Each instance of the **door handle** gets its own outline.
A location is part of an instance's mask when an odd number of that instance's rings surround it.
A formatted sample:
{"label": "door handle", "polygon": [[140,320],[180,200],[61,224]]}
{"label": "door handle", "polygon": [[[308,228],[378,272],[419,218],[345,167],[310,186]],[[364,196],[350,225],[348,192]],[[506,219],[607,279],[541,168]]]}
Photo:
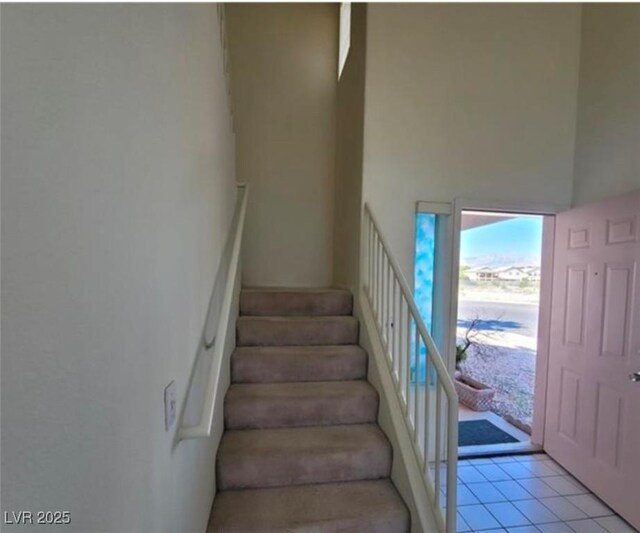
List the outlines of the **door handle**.
{"label": "door handle", "polygon": [[629,375],[629,379],[633,382],[640,382],[640,372],[635,372]]}

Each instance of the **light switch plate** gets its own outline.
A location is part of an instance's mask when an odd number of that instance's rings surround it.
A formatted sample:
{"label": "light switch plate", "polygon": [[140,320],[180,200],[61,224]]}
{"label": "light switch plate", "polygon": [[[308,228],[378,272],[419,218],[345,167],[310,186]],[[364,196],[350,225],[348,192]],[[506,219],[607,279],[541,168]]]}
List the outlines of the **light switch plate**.
{"label": "light switch plate", "polygon": [[167,386],[164,391],[165,424],[165,430],[168,431],[173,425],[175,421],[176,417],[176,386],[175,381],[171,381]]}

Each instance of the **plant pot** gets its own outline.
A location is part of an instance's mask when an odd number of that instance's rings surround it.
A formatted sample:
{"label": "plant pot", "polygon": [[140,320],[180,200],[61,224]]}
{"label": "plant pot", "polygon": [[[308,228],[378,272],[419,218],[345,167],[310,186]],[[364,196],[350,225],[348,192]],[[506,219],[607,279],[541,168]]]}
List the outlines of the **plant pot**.
{"label": "plant pot", "polygon": [[487,411],[491,408],[491,403],[495,395],[495,390],[490,387],[467,376],[460,374],[456,374],[454,382],[460,403],[475,411]]}

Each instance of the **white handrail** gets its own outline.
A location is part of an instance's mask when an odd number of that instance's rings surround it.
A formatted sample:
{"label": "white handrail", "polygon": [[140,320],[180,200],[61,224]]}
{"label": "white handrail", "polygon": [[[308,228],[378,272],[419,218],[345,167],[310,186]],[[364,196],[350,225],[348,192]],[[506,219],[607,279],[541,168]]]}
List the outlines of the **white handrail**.
{"label": "white handrail", "polygon": [[[409,287],[370,207],[365,203],[364,210],[366,233],[366,259],[363,288],[374,316],[380,339],[386,351],[386,357],[400,403],[403,407],[406,423],[411,433],[414,452],[422,469],[422,475],[439,528],[446,533],[454,533],[456,528],[458,430],[458,398],[453,381],[437,348],[421,317]],[[440,500],[442,458],[446,457],[446,504],[443,512]],[[421,349],[423,345],[425,349],[424,360],[424,397],[421,399]],[[443,412],[446,413],[446,430],[443,436]],[[434,449],[431,453],[431,436],[434,436]],[[446,398],[443,405],[442,392]]]}
{"label": "white handrail", "polygon": [[239,209],[235,218],[235,226],[232,230],[233,245],[231,251],[220,315],[215,340],[209,376],[204,397],[204,402],[199,423],[192,426],[181,427],[178,436],[179,440],[198,438],[210,436],[214,418],[215,404],[224,355],[226,340],[234,294],[234,289],[239,271],[241,245],[248,197],[248,184],[238,184],[238,188],[242,193]]}

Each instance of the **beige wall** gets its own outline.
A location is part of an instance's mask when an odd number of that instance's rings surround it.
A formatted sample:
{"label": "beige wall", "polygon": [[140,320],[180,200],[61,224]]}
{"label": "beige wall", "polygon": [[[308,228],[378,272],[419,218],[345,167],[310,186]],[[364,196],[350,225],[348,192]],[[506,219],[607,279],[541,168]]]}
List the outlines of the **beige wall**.
{"label": "beige wall", "polygon": [[[216,5],[2,5],[2,453],[3,511],[70,510],[69,532],[204,532],[213,495],[215,446],[213,440],[189,441],[174,447],[175,428],[165,433],[163,415],[163,389],[172,380],[176,380],[180,408],[202,330],[207,303],[230,222],[235,197],[233,141],[224,78]],[[43,526],[4,528],[8,531],[40,531]]]}
{"label": "beige wall", "polygon": [[363,196],[371,203],[409,281],[413,278],[414,214],[416,201],[452,201],[455,197],[506,202],[531,202],[566,205],[571,203],[580,28],[580,7],[576,5],[459,5],[425,4],[401,5],[374,4],[368,6]]}
{"label": "beige wall", "polygon": [[582,40],[574,186],[574,203],[580,204],[640,188],[640,82],[640,5],[585,4],[583,8]]}
{"label": "beige wall", "polygon": [[362,181],[365,71],[366,51],[366,5],[353,3],[352,7],[351,22],[351,47],[338,85],[337,102],[336,152],[335,213],[334,224],[334,282],[338,285],[348,287],[355,291],[358,287],[359,251],[359,238],[362,198]]}
{"label": "beige wall", "polygon": [[251,184],[244,249],[243,282],[247,285],[323,286],[332,282],[332,266],[335,151],[335,114],[337,79],[338,6],[325,4],[233,4],[228,6],[228,22],[235,121],[236,125],[238,179]]}

